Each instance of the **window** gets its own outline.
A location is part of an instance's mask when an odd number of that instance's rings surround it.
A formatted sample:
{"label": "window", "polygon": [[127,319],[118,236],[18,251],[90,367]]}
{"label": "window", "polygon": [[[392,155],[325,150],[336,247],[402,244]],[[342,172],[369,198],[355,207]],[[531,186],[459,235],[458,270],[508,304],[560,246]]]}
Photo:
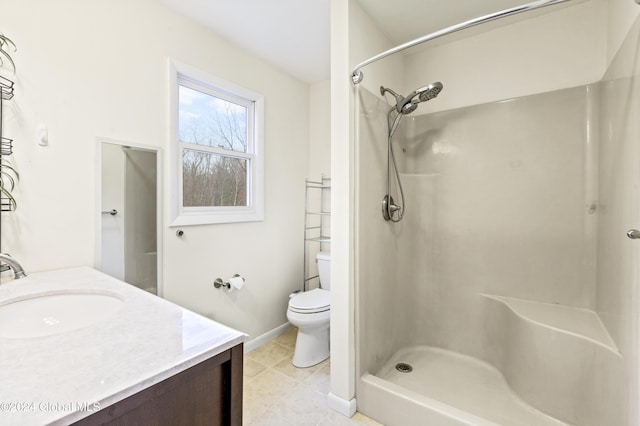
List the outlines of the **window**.
{"label": "window", "polygon": [[172,108],[174,112],[172,137],[173,143],[172,169],[176,172],[172,183],[173,189],[172,226],[236,222],[263,220],[263,150],[262,133],[263,97],[255,93],[189,67],[172,63]]}

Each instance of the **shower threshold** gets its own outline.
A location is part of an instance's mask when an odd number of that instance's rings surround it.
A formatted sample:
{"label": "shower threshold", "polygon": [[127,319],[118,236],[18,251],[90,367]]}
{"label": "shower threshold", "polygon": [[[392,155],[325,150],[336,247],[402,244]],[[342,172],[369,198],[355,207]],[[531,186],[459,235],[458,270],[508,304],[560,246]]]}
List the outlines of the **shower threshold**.
{"label": "shower threshold", "polygon": [[[360,379],[358,403],[360,408],[362,403],[362,413],[388,425],[398,425],[411,423],[414,419],[424,421],[428,418],[435,424],[448,425],[463,425],[558,426],[567,424],[542,413],[519,399],[510,389],[501,373],[490,365],[475,358],[451,351],[427,346],[415,346],[401,349],[392,356],[376,375],[367,374]],[[409,373],[398,371],[395,366],[400,363],[410,364],[413,370]],[[385,407],[381,400],[386,400],[392,406]],[[402,418],[398,418],[398,413],[402,413]]]}

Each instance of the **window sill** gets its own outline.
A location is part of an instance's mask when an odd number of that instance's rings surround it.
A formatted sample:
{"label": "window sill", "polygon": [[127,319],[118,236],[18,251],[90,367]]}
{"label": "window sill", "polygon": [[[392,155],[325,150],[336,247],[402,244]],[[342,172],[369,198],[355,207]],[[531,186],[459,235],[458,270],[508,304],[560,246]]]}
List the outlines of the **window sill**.
{"label": "window sill", "polygon": [[264,221],[264,216],[263,212],[257,211],[252,209],[247,211],[235,212],[219,212],[202,214],[204,213],[184,213],[174,218],[168,227],[220,224],[251,222]]}

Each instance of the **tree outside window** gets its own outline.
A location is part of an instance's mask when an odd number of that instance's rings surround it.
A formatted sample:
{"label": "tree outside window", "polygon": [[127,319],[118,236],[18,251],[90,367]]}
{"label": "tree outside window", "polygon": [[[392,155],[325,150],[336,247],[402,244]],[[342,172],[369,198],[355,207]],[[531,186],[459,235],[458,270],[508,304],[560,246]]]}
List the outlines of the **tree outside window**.
{"label": "tree outside window", "polygon": [[[237,153],[249,153],[253,150],[249,143],[250,134],[248,125],[252,104],[240,99],[223,99],[220,94],[207,93],[189,86],[195,86],[187,82],[181,82],[179,89],[179,140],[182,148],[183,207],[231,206],[248,206],[250,202],[248,198],[248,175],[250,159]],[[242,101],[245,105],[238,104]]]}
{"label": "tree outside window", "polygon": [[170,183],[172,198],[170,226],[259,221],[264,219],[264,164],[263,142],[264,99],[262,95],[189,66],[170,60],[171,88],[170,97],[172,108],[170,121],[172,138],[170,145],[172,172]]}

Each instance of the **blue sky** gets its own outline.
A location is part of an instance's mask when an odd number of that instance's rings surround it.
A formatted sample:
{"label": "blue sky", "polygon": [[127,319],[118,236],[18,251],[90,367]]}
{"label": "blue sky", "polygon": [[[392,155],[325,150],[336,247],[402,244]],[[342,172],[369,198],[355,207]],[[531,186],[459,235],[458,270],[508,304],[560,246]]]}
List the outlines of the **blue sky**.
{"label": "blue sky", "polygon": [[245,147],[247,142],[246,131],[247,111],[245,107],[193,89],[179,85],[179,139],[183,142],[196,143],[201,145],[219,147],[236,151],[247,152]]}

